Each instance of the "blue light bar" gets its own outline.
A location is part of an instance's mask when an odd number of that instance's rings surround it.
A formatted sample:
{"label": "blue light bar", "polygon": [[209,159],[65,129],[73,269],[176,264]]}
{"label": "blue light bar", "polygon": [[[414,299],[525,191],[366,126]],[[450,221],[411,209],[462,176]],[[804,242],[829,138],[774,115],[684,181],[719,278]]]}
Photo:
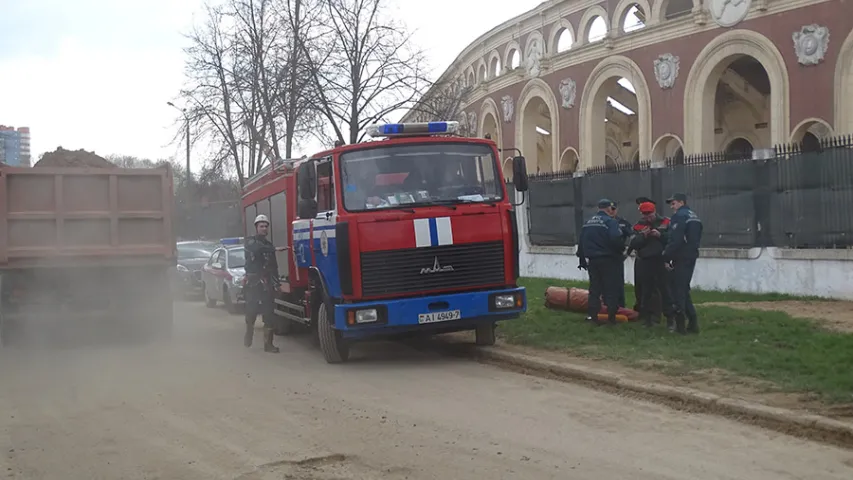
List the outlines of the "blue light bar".
{"label": "blue light bar", "polygon": [[446,133],[448,130],[448,126],[447,122],[428,122],[428,131],[431,133]]}
{"label": "blue light bar", "polygon": [[225,245],[239,245],[243,243],[244,238],[242,237],[234,237],[232,238],[224,238],[220,239],[220,244]]}
{"label": "blue light bar", "polygon": [[458,122],[452,121],[440,121],[442,122],[412,123],[377,124],[369,127],[367,133],[372,137],[387,137],[410,136],[424,135],[447,134],[452,134],[458,132]]}

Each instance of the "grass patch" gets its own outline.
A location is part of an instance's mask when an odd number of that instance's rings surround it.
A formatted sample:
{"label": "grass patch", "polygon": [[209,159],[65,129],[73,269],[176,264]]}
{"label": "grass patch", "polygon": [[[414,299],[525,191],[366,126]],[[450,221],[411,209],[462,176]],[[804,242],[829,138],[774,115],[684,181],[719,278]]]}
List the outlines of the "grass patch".
{"label": "grass patch", "polygon": [[[759,294],[733,291],[713,291],[692,289],[691,294],[694,304],[724,302],[761,302],[784,301],[834,301],[829,299],[813,296],[800,296],[778,293]],[[580,281],[572,281],[544,278],[522,278],[519,283],[528,289],[528,295],[532,294],[544,298],[545,289],[550,286],[573,287],[587,289],[589,283]],[[627,307],[631,308],[635,299],[633,285],[625,285]]]}
{"label": "grass patch", "polygon": [[[700,318],[701,335],[683,337],[669,334],[663,327],[647,329],[637,324],[621,325],[617,328],[597,327],[585,324],[583,314],[550,310],[544,307],[544,291],[550,285],[586,287],[584,283],[524,278],[520,283],[528,288],[528,313],[520,320],[503,322],[499,332],[508,342],[543,348],[570,351],[581,356],[619,361],[628,365],[649,368],[649,363],[661,362],[655,369],[674,374],[687,374],[694,370],[721,369],[734,374],[772,382],[784,391],[817,393],[827,402],[853,402],[853,374],[849,368],[853,363],[853,334],[834,333],[821,329],[809,320],[794,318],[783,312],[735,309],[719,306],[698,306],[706,302],[803,300],[794,296],[694,291],[693,296]],[[633,303],[633,288],[626,286],[626,295],[629,306]]]}

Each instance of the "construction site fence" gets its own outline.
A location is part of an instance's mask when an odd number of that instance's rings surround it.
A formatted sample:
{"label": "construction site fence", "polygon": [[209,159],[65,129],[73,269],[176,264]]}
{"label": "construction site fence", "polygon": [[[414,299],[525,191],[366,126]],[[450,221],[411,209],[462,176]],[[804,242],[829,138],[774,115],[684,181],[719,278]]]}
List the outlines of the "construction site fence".
{"label": "construction site fence", "polygon": [[632,222],[639,220],[636,198],[649,197],[657,203],[659,212],[671,215],[665,199],[673,193],[685,193],[689,204],[702,220],[704,228],[702,246],[708,248],[780,247],[802,249],[841,249],[853,247],[853,136],[827,138],[807,149],[800,144],[785,145],[759,151],[717,153],[667,159],[657,164],[648,162],[592,168],[579,175],[575,172],[552,172],[530,176],[527,209],[528,232],[532,244],[546,246],[575,246],[583,222],[596,212],[598,201],[604,198],[618,202],[620,216]]}

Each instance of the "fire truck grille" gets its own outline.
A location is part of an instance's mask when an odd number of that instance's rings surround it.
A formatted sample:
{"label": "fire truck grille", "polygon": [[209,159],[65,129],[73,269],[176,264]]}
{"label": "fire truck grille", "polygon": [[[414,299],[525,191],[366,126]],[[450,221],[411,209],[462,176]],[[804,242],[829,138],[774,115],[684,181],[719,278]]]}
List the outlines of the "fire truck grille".
{"label": "fire truck grille", "polygon": [[411,293],[431,290],[472,287],[505,283],[504,247],[501,241],[485,243],[463,244],[388,251],[366,252],[361,254],[361,271],[363,296],[377,296],[387,294]]}

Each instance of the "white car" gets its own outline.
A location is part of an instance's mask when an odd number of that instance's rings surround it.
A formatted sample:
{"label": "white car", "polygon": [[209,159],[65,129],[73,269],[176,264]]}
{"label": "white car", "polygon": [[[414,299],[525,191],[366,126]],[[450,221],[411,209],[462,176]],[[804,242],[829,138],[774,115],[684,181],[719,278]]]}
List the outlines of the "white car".
{"label": "white car", "polygon": [[236,313],[240,305],[245,303],[243,292],[245,280],[245,251],[242,245],[232,245],[220,247],[214,251],[202,269],[202,279],[205,302],[208,307],[212,308],[216,306],[218,302],[222,302],[230,313]]}

